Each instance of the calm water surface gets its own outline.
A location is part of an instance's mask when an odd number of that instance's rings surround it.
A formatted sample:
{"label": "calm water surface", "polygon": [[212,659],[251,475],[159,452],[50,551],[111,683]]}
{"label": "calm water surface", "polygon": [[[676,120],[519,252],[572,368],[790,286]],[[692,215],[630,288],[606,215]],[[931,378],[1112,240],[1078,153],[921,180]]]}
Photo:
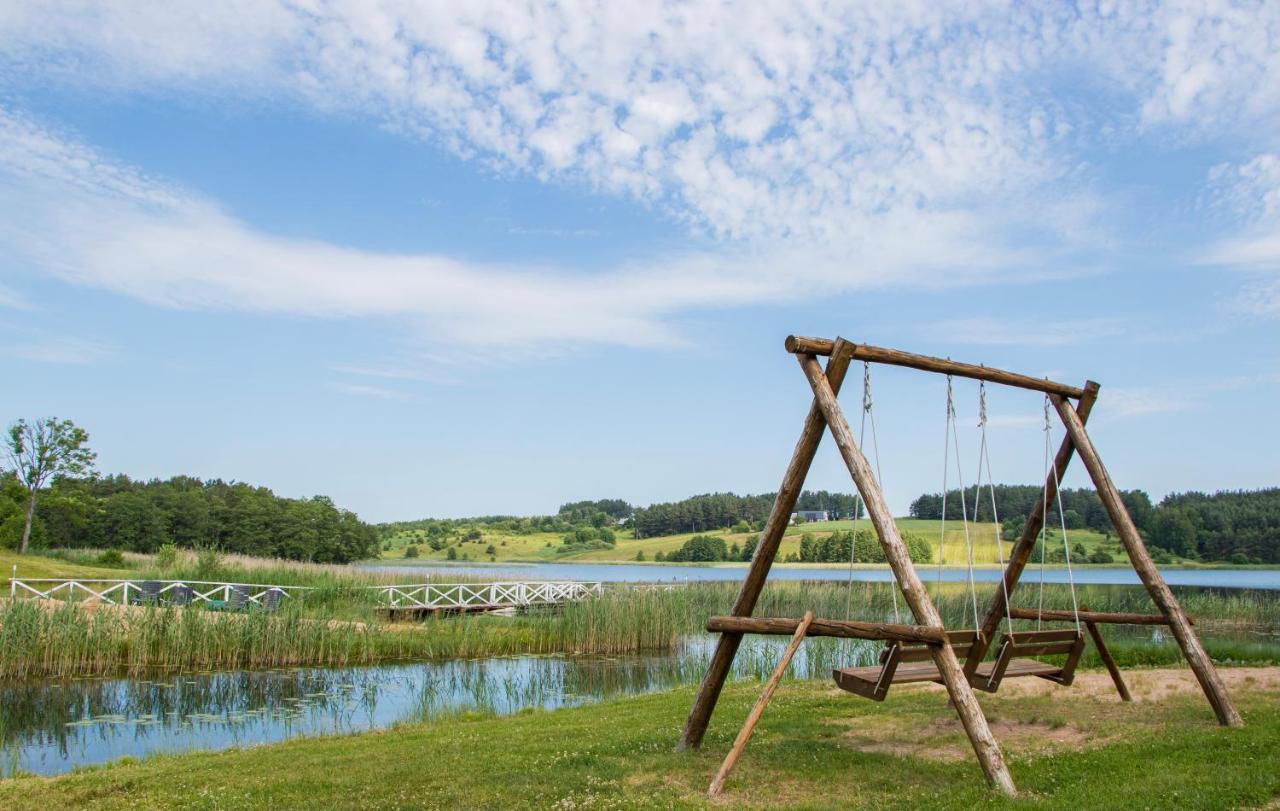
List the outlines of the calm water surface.
{"label": "calm water surface", "polygon": [[[19,771],[49,775],[128,756],[138,758],[158,753],[251,746],[301,736],[360,732],[406,722],[442,720],[468,712],[511,714],[527,708],[554,708],[670,688],[700,680],[711,651],[711,637],[692,638],[676,655],[604,657],[529,656],[350,668],[312,668],[191,674],[153,679],[114,678],[31,682],[0,687],[0,772],[7,776]],[[804,677],[829,674],[832,665],[870,663],[878,653],[878,644],[824,639],[800,649],[792,673]],[[749,638],[737,660],[735,676],[757,678],[773,669],[781,640]]]}

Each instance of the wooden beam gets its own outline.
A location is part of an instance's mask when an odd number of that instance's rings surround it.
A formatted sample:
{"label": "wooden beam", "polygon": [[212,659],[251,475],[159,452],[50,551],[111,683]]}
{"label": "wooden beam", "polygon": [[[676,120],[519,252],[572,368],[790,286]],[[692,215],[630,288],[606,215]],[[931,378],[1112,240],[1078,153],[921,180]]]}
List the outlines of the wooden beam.
{"label": "wooden beam", "polygon": [[[852,344],[852,360],[856,360],[900,366],[938,373],[981,380],[1078,399],[1085,393],[1082,389],[1049,380],[993,368],[864,344]],[[832,355],[835,342],[829,339],[788,336],[785,345],[787,350],[795,354]]]}
{"label": "wooden beam", "polygon": [[[923,626],[823,619],[814,619],[809,627],[808,636],[816,636],[914,643],[939,644],[945,640],[945,634],[941,629]],[[790,618],[780,618],[713,616],[707,621],[706,629],[712,632],[744,634],[788,635],[793,633],[802,620]]]}
{"label": "wooden beam", "polygon": [[777,687],[799,646],[814,620],[812,611],[806,613],[802,619],[798,621],[791,640],[773,673],[763,689],[708,790],[708,797],[715,797],[720,794],[726,780],[746,746],[754,729]]}
{"label": "wooden beam", "polygon": [[1169,627],[1222,725],[1229,726],[1242,726],[1243,722],[1212,662],[1203,648],[1185,614],[1152,560],[1125,506],[1118,490],[1108,474],[1079,417],[1066,400],[1051,394],[1051,398],[1087,470],[1136,571],[1156,605],[1169,621]]}
{"label": "wooden beam", "polygon": [[[1169,626],[1169,620],[1163,615],[1120,612],[1100,612],[1087,610],[1083,608],[1078,612],[1079,621],[1108,624],[1153,625]],[[1009,612],[1013,619],[1030,620],[1041,620],[1055,622],[1074,622],[1078,614],[1070,610],[1061,610],[1057,609],[1040,611],[1036,609],[1024,608],[1012,608]],[[1190,624],[1195,625],[1194,618],[1188,616],[1187,620]]]}
{"label": "wooden beam", "polygon": [[1113,682],[1122,701],[1131,702],[1131,696],[1118,666],[1111,654],[1096,624],[1091,621],[1086,621],[1085,626],[1089,633],[1096,649]]}
{"label": "wooden beam", "polygon": [[[798,360],[813,390],[815,399],[862,498],[890,566],[918,624],[943,629],[942,619],[919,578],[871,468],[857,444],[817,358],[811,354],[799,354]],[[956,654],[949,641],[931,647],[936,665],[988,780],[1009,796],[1016,796],[1016,790],[999,746],[993,735]],[[831,357],[844,357],[850,347],[842,340],[837,340]]]}
{"label": "wooden beam", "polygon": [[[1041,498],[1037,500],[1026,522],[1021,536],[1012,549],[1003,574],[1003,587],[996,588],[984,619],[980,627],[981,633],[970,654],[966,667],[971,674],[985,656],[1006,613],[1006,597],[1013,594],[1033,550],[1046,518],[1044,506],[1055,502],[1059,482],[1064,477],[1075,450],[1069,434],[1063,440],[1053,460],[1055,473],[1047,471]],[[1096,401],[1100,387],[1096,382],[1088,381],[1076,407],[1076,413],[1084,424]]]}
{"label": "wooden beam", "polygon": [[[821,411],[816,402],[811,406],[764,529],[761,533],[751,564],[731,611],[735,616],[747,616],[751,614],[771,568],[825,429],[825,422]],[[721,635],[684,727],[678,749],[697,749],[700,745],[742,638],[740,632]],[[832,357],[828,362],[825,377],[832,392],[839,392],[851,359],[846,355]]]}

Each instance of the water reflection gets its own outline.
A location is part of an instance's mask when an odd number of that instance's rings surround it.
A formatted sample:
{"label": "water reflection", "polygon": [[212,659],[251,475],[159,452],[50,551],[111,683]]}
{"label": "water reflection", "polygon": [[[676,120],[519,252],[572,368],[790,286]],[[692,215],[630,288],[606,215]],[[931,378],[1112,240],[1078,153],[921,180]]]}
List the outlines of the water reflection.
{"label": "water reflection", "polygon": [[[79,766],[164,752],[251,746],[299,736],[358,732],[406,722],[440,720],[471,712],[509,714],[528,708],[557,708],[615,696],[660,690],[700,681],[713,649],[714,637],[701,635],[689,639],[677,654],[658,656],[527,656],[337,669],[306,668],[243,672],[197,673],[153,679],[96,679],[21,683],[0,687],[0,769],[6,777],[17,771],[53,775]],[[834,665],[856,666],[876,662],[879,643],[821,638],[807,640],[794,658],[790,678],[826,678]],[[735,663],[734,678],[762,679],[773,670],[786,638],[746,637]],[[1123,637],[1160,642],[1164,630],[1135,628],[1119,632]]]}
{"label": "water reflection", "polygon": [[[527,708],[555,708],[614,696],[659,690],[700,680],[713,647],[709,636],[690,640],[677,655],[600,657],[528,656],[338,669],[303,668],[245,672],[195,673],[155,679],[96,679],[32,682],[0,686],[0,769],[6,777],[17,771],[52,775],[79,766],[156,753],[257,745],[297,736],[354,732],[386,727],[399,722],[441,719],[469,712],[508,714]],[[794,660],[795,676],[825,675],[836,662],[861,663],[875,660],[876,645],[813,639]],[[735,677],[758,678],[772,669],[778,657],[778,640],[748,638],[737,661]]]}

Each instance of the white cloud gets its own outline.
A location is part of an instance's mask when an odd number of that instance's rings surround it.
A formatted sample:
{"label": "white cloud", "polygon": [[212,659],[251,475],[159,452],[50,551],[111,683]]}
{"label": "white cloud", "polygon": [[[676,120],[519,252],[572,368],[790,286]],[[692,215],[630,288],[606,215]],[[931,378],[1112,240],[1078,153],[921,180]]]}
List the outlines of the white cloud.
{"label": "white cloud", "polygon": [[[321,316],[401,316],[414,322],[432,340],[479,347],[590,343],[669,345],[681,340],[672,320],[679,312],[876,284],[937,285],[1072,269],[1112,242],[1106,209],[1080,159],[1081,145],[1117,128],[1124,137],[1270,137],[1280,100],[1280,3],[1100,3],[1081,6],[971,2],[868,4],[694,2],[681,4],[591,2],[515,5],[495,0],[433,4],[345,0],[122,3],[52,0],[0,9],[0,81],[302,103],[335,114],[367,118],[503,170],[637,199],[719,242],[713,252],[646,258],[588,276],[546,268],[475,266],[441,256],[393,256],[264,234],[209,201],[106,160],[74,141],[11,117],[2,122],[8,188],[0,190],[5,244],[60,276],[171,306],[244,308]],[[1100,106],[1043,88],[1061,77],[1105,86],[1117,99]],[[1273,244],[1224,245],[1223,262],[1271,255]]]}
{"label": "white cloud", "polygon": [[[649,258],[592,274],[567,274],[551,268],[472,264],[439,255],[395,255],[266,234],[228,214],[212,201],[114,163],[91,148],[20,115],[0,112],[0,245],[40,269],[65,280],[115,291],[159,306],[290,313],[323,318],[392,316],[404,319],[428,342],[483,351],[501,347],[510,356],[589,344],[668,346],[682,343],[670,317],[689,309],[727,307],[803,294],[808,285],[829,281],[838,289],[881,282],[879,274],[920,283],[960,283],[999,274],[1014,256],[965,243],[976,224],[964,214],[887,215],[880,221],[894,223],[880,232],[868,223],[851,224],[863,246],[838,258],[816,251],[740,246],[715,254],[694,252]],[[939,280],[931,274],[948,261],[959,261],[964,270]]]}
{"label": "white cloud", "polygon": [[1280,153],[1263,153],[1246,162],[1238,164],[1226,163],[1214,167],[1209,173],[1209,186],[1213,201],[1219,208],[1231,211],[1242,224],[1237,232],[1212,244],[1200,259],[1203,263],[1228,267],[1245,273],[1248,279],[1234,299],[1233,304],[1240,311],[1263,317],[1280,317]]}

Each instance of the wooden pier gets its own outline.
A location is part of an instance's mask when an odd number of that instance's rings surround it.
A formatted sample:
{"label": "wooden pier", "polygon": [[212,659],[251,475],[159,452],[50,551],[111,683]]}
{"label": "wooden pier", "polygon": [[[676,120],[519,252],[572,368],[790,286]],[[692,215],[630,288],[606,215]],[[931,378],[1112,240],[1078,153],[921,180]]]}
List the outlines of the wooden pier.
{"label": "wooden pier", "polygon": [[553,606],[603,594],[602,582],[546,581],[541,582],[502,582],[459,584],[422,584],[377,586],[379,613],[391,619],[415,618],[446,613],[481,613],[525,609],[538,606]]}

